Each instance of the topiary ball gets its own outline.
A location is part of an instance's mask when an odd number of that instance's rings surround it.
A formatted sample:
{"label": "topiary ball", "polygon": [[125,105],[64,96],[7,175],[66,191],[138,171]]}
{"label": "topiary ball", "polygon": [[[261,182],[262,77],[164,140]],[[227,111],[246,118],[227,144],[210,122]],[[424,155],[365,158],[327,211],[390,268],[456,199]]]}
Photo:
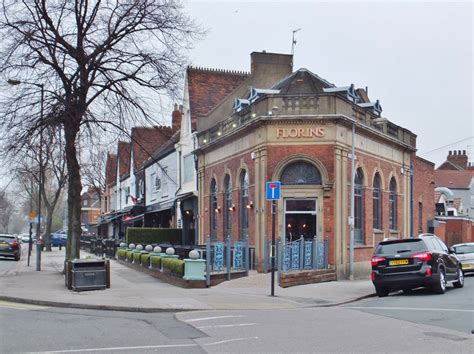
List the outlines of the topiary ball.
{"label": "topiary ball", "polygon": [[143,251],[143,245],[138,245],[137,244],[136,249],[141,251],[142,249]]}
{"label": "topiary ball", "polygon": [[122,242],[121,242],[119,246],[122,247],[126,247],[126,243]]}
{"label": "topiary ball", "polygon": [[172,247],[170,247],[166,249],[166,254],[169,255],[174,255],[175,253],[175,249]]}
{"label": "topiary ball", "polygon": [[161,247],[159,246],[155,246],[153,250],[153,252],[157,253],[161,253],[162,251]]}
{"label": "topiary ball", "polygon": [[192,259],[199,259],[199,252],[196,250],[191,250],[189,253],[189,258]]}
{"label": "topiary ball", "polygon": [[130,249],[135,249],[136,245],[134,243],[130,243],[129,246]]}
{"label": "topiary ball", "polygon": [[154,248],[150,245],[146,245],[145,250],[149,252],[151,252],[153,249]]}

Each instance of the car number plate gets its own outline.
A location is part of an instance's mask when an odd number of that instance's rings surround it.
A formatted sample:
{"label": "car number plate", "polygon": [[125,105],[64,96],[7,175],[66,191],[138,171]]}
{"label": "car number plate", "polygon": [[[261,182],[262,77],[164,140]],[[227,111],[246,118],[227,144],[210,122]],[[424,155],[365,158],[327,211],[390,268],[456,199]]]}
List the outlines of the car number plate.
{"label": "car number plate", "polygon": [[462,268],[465,269],[472,268],[472,265],[470,264],[462,264]]}
{"label": "car number plate", "polygon": [[405,265],[409,264],[409,260],[407,259],[403,259],[399,260],[393,260],[389,262],[389,265],[394,266],[401,265]]}
{"label": "car number plate", "polygon": [[8,246],[8,244],[6,243],[0,243],[0,246]]}

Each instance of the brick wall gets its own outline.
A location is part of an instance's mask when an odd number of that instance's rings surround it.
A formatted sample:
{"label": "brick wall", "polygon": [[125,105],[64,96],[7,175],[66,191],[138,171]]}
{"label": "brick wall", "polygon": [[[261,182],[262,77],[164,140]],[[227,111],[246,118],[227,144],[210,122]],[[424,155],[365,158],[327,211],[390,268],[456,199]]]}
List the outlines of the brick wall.
{"label": "brick wall", "polygon": [[[428,232],[427,222],[434,219],[434,211],[435,207],[434,198],[434,164],[418,157],[413,159],[414,163],[414,226],[413,231],[415,236],[419,234]],[[419,210],[420,202],[422,207],[422,219],[420,223]]]}
{"label": "brick wall", "polygon": [[[216,178],[217,188],[217,205],[221,208],[221,212],[217,214],[217,240],[224,240],[225,235],[224,224],[224,177],[229,174],[232,187],[232,202],[236,207],[234,211],[227,211],[232,214],[232,225],[231,236],[232,240],[238,240],[240,237],[240,217],[241,209],[247,206],[240,206],[240,183],[241,161],[247,166],[247,171],[249,174],[249,201],[255,202],[255,186],[254,165],[249,153],[244,153],[211,167],[206,168],[204,176],[205,183],[204,192],[204,236],[210,235],[210,214],[213,210],[210,210],[210,185],[212,178]],[[249,220],[249,245],[255,245],[255,209],[247,209]]]}

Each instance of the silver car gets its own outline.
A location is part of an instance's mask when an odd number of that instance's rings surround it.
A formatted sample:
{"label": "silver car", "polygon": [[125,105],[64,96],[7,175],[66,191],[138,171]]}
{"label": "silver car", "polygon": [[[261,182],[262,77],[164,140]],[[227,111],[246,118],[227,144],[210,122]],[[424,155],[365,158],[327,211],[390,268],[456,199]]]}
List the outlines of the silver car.
{"label": "silver car", "polygon": [[453,245],[452,247],[454,250],[456,255],[460,261],[462,265],[462,269],[464,273],[473,272],[474,272],[474,242],[468,242],[470,243],[465,243]]}

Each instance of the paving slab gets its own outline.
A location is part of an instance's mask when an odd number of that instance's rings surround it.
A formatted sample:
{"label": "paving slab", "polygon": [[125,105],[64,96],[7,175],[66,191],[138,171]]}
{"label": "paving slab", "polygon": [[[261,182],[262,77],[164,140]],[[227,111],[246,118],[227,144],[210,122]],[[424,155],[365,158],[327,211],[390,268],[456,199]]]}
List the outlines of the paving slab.
{"label": "paving slab", "polygon": [[[102,290],[75,292],[67,289],[64,282],[63,267],[65,255],[64,250],[54,249],[50,252],[42,252],[41,271],[35,271],[35,256],[34,251],[28,268],[25,251],[24,256],[12,269],[0,272],[0,299],[40,305],[100,309],[150,312],[167,311],[248,309],[284,309],[319,306],[332,306],[371,296],[375,293],[370,280],[341,281],[304,285],[287,288],[275,287],[275,297],[269,296],[271,276],[253,271],[246,277],[224,282],[214,287],[203,289],[185,289],[171,285],[144,273],[127,267],[111,259],[111,288]],[[91,256],[85,252],[81,252],[81,257]]]}

